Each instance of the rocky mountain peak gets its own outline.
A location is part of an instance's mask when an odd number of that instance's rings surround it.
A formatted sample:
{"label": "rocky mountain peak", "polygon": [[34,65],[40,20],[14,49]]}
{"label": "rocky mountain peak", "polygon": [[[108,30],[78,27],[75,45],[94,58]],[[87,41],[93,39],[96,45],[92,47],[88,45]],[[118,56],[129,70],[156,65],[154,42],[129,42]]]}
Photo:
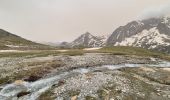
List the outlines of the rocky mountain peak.
{"label": "rocky mountain peak", "polygon": [[83,34],[77,38],[72,42],[69,44],[73,47],[78,47],[76,46],[87,47],[100,47],[104,45],[105,43],[104,39],[107,40],[103,37],[101,37],[95,36],[88,32],[87,32]]}
{"label": "rocky mountain peak", "polygon": [[93,35],[89,32],[87,32],[82,35]]}
{"label": "rocky mountain peak", "polygon": [[108,39],[107,41],[107,45],[112,46],[132,46],[145,48],[150,49],[152,49],[165,52],[170,52],[169,47],[170,49],[170,17],[166,16],[165,17],[157,18],[151,18],[139,21],[133,21],[129,23],[124,26],[122,26],[116,29]]}
{"label": "rocky mountain peak", "polygon": [[123,26],[118,27],[111,35],[107,36],[95,36],[93,35],[89,32],[85,32],[85,33],[81,35],[72,42],[67,44],[68,47],[68,45],[71,47],[93,47],[112,46],[128,46],[141,47],[143,48],[156,50],[170,53],[170,17],[168,16],[163,16],[165,17],[155,18],[151,18],[142,20],[138,20],[132,21]]}

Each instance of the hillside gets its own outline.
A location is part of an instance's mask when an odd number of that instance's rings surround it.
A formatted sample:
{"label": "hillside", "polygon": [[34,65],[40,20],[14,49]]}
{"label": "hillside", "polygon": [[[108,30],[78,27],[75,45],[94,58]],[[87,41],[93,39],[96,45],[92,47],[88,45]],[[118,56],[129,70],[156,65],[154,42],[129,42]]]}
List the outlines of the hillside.
{"label": "hillside", "polygon": [[33,42],[29,40],[23,38],[19,36],[13,34],[2,29],[0,29],[0,49],[42,49],[49,48],[49,46],[40,44],[38,43]]}

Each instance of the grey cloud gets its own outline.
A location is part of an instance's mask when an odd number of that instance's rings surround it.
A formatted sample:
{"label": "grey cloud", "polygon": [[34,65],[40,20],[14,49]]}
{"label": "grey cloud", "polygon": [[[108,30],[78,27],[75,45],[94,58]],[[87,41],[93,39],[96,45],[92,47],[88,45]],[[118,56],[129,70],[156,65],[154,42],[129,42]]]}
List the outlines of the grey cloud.
{"label": "grey cloud", "polygon": [[144,19],[158,17],[156,18],[161,17],[162,17],[170,14],[170,2],[159,6],[152,6],[143,10],[143,11],[139,16],[140,19]]}
{"label": "grey cloud", "polygon": [[[114,30],[114,29],[121,25],[125,24],[129,21],[133,20],[142,9],[146,7],[145,3],[148,1],[144,0],[140,2],[143,2],[143,4],[137,2],[137,0],[0,0],[0,27],[15,34],[22,36],[22,37],[36,41],[71,41],[78,36],[83,33],[88,31],[96,35],[111,34]],[[154,1],[156,0],[149,0]]]}

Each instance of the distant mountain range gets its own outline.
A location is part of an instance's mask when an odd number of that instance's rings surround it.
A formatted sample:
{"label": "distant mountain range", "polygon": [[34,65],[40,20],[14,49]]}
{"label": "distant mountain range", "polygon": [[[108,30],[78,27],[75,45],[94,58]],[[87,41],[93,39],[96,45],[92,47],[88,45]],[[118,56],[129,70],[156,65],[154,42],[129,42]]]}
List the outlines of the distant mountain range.
{"label": "distant mountain range", "polygon": [[41,49],[52,48],[49,46],[33,42],[29,40],[23,38],[19,36],[13,34],[2,29],[0,29],[0,49]]}
{"label": "distant mountain range", "polygon": [[115,30],[112,34],[108,39],[106,44],[109,46],[130,46],[139,47],[161,51],[170,53],[170,17],[163,17],[161,18],[152,18],[144,20],[138,21],[133,21],[124,26],[121,26]]}
{"label": "distant mountain range", "polygon": [[95,36],[88,32],[84,33],[86,34],[83,34],[76,39],[72,42],[70,44],[71,47],[81,46],[84,47],[100,47],[104,45],[105,45],[106,41],[106,38],[103,36]]}
{"label": "distant mountain range", "polygon": [[48,42],[43,44],[48,44],[44,45],[30,41],[16,35],[10,33],[4,30],[0,29],[0,48],[7,49],[11,48],[9,49],[26,48],[31,49],[49,47],[48,45],[56,46],[56,47],[71,48],[97,47],[110,46],[128,46],[139,47],[149,49],[170,53],[170,17],[165,16],[167,17],[156,18],[152,18],[143,20],[133,21],[123,26],[118,27],[110,36],[95,36],[88,32],[85,33],[81,35],[73,41],[69,43],[68,42],[56,43],[52,43]]}
{"label": "distant mountain range", "polygon": [[155,50],[170,53],[170,17],[163,17],[161,18],[153,18],[142,20],[137,21],[133,21],[124,26],[121,26],[116,29],[109,37],[105,36],[102,37],[98,36],[94,36],[88,32],[80,36],[72,42],[71,43],[67,43],[67,46],[75,47],[77,46],[90,47],[94,47],[113,46],[129,46],[138,47]]}

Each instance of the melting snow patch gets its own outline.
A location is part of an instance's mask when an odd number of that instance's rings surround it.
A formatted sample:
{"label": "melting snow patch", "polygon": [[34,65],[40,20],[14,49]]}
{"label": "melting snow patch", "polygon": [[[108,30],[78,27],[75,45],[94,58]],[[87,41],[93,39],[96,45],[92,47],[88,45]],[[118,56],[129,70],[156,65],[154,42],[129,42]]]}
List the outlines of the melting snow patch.
{"label": "melting snow patch", "polygon": [[82,50],[86,50],[89,51],[92,50],[97,50],[103,48],[101,47],[97,47],[95,48],[86,48]]}
{"label": "melting snow patch", "polygon": [[0,52],[24,52],[26,51],[16,50],[0,50]]}
{"label": "melting snow patch", "polygon": [[69,50],[57,50],[55,51],[63,52],[67,52]]}
{"label": "melting snow patch", "polygon": [[[118,42],[114,45],[117,46],[136,46],[141,47],[142,45],[142,43],[148,44],[152,44],[151,45],[149,48],[149,49],[153,49],[160,45],[169,46],[170,44],[170,43],[169,43],[163,40],[166,40],[164,39],[170,40],[170,37],[164,34],[160,34],[158,29],[155,27],[153,28],[152,28],[149,30],[143,30],[142,32],[127,38],[124,38],[126,39],[120,42]],[[153,44],[155,45],[152,45]]]}

